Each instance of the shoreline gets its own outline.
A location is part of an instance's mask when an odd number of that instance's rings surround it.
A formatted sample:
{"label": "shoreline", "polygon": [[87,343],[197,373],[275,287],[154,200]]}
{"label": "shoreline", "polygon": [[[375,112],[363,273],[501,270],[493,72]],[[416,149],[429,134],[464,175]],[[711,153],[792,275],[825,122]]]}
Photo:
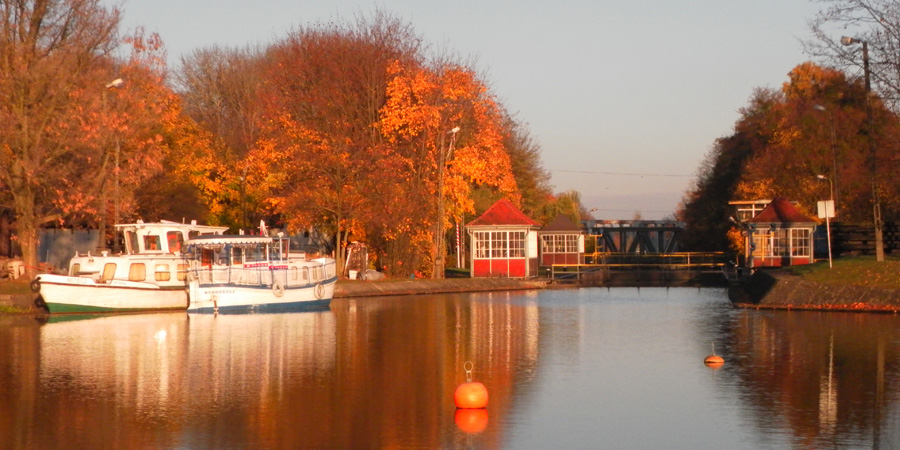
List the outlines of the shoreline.
{"label": "shoreline", "polygon": [[805,280],[800,276],[794,275],[782,270],[760,270],[744,280],[731,282],[727,293],[734,307],[745,309],[788,310],[845,312],[900,313],[900,290],[872,287],[827,284]]}
{"label": "shoreline", "polygon": [[[549,280],[543,279],[474,278],[450,278],[439,279],[364,281],[342,280],[336,284],[333,298],[362,298],[366,297],[457,293],[526,290],[538,290],[548,288],[550,284]],[[0,294],[0,306],[15,308],[21,311],[0,313],[0,315],[50,315],[45,311],[40,310],[34,306],[34,302],[38,295],[31,293],[26,294]]]}

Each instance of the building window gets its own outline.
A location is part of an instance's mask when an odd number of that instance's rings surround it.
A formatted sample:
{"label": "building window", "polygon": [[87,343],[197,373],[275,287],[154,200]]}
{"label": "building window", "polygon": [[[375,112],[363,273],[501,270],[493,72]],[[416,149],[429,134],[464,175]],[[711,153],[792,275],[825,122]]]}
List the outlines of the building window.
{"label": "building window", "polygon": [[810,256],[811,244],[810,229],[791,229],[791,256],[806,257]]}
{"label": "building window", "polygon": [[477,259],[494,259],[517,258],[524,258],[526,250],[526,232],[522,231],[478,231],[473,232],[474,246],[474,257]]}
{"label": "building window", "polygon": [[509,246],[509,257],[516,258],[525,258],[525,232],[520,231],[518,232],[514,232],[510,231],[512,232],[508,232]]}
{"label": "building window", "polygon": [[567,235],[557,234],[559,235],[544,235],[541,237],[542,249],[542,253],[578,253],[578,235],[569,234]]}

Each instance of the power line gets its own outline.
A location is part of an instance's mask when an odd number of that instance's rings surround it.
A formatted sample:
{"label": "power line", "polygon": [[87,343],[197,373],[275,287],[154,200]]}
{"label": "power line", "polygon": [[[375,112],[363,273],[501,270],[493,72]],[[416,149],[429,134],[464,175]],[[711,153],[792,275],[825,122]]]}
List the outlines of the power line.
{"label": "power line", "polygon": [[667,177],[688,178],[692,178],[692,175],[668,174],[635,173],[611,172],[590,171],[555,169],[547,169],[552,172],[576,173],[606,175],[632,176],[645,177]]}

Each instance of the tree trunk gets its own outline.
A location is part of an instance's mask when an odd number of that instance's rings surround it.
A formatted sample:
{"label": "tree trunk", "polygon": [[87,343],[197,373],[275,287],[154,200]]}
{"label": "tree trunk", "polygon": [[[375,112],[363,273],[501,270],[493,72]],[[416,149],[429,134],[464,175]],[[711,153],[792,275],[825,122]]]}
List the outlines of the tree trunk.
{"label": "tree trunk", "polygon": [[22,257],[26,272],[26,276],[30,279],[34,277],[37,272],[38,258],[37,250],[38,244],[38,221],[36,217],[34,195],[30,188],[26,188],[18,192],[13,191],[13,196],[15,208],[17,235],[22,252]]}

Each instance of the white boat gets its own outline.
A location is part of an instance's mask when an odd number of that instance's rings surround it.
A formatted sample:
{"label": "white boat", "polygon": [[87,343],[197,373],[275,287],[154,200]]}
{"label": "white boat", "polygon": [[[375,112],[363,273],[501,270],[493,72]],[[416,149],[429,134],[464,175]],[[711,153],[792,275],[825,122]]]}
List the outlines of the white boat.
{"label": "white boat", "polygon": [[307,259],[305,253],[291,253],[288,239],[280,237],[242,235],[238,236],[202,236],[185,242],[190,255],[189,312],[218,312],[241,311],[262,312],[267,310],[327,307],[331,301],[337,279],[335,260],[330,258]]}
{"label": "white boat", "polygon": [[70,261],[67,275],[39,274],[32,283],[32,289],[40,293],[39,301],[43,302],[51,313],[131,312],[153,310],[184,310],[188,307],[187,286],[188,265],[181,252],[185,241],[203,235],[221,235],[228,227],[198,225],[193,221],[187,224],[168,221],[149,223],[138,222],[133,224],[116,224],[117,231],[123,232],[125,240],[125,253],[111,255],[107,250],[96,254],[76,254]]}

